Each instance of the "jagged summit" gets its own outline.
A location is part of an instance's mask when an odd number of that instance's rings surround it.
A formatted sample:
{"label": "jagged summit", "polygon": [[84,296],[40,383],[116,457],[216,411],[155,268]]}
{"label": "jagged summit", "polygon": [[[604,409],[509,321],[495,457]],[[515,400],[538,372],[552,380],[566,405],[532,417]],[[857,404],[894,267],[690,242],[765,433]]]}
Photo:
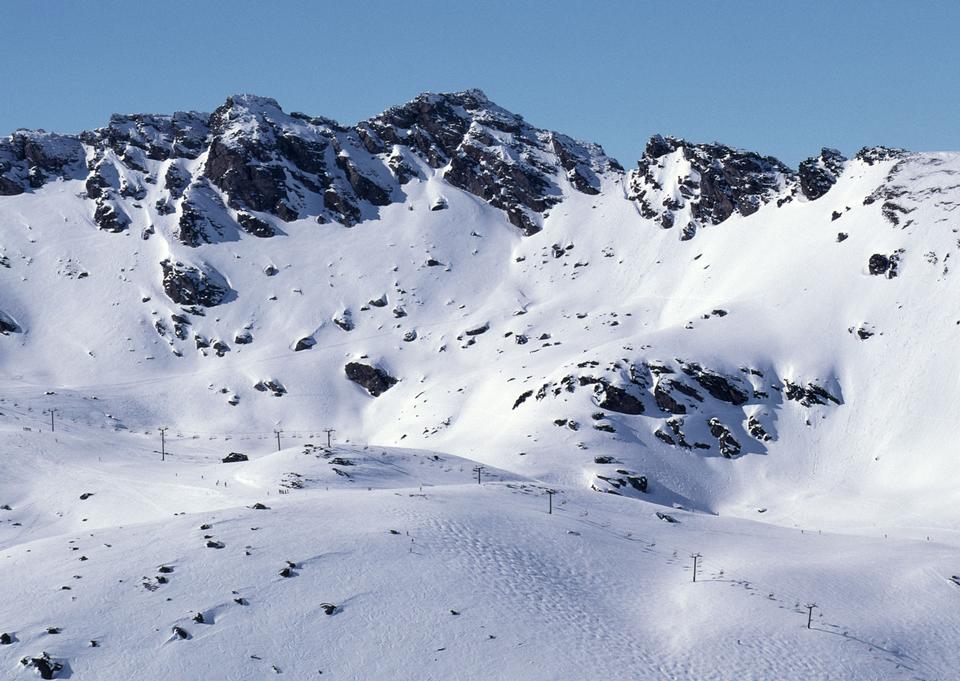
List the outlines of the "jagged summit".
{"label": "jagged summit", "polygon": [[[162,171],[170,193],[160,212],[180,215],[182,242],[192,246],[225,236],[224,222],[245,226],[236,214],[198,216],[197,203],[216,203],[210,192],[221,191],[229,210],[268,213],[285,222],[306,218],[350,225],[379,216],[379,208],[404,200],[403,184],[438,172],[451,185],[477,196],[505,212],[509,220],[526,235],[538,232],[548,209],[562,200],[565,192],[600,193],[600,175],[621,169],[600,147],[531,126],[523,118],[494,104],[479,89],[454,93],[426,93],[353,126],[343,126],[328,118],[285,112],[275,99],[251,94],[233,94],[212,114],[181,112],[168,116],[115,114],[106,127],[74,136],[49,136],[38,141],[36,134],[18,133],[0,143],[0,193],[11,195],[41,187],[50,176],[76,180],[81,171],[73,167],[86,158],[88,196],[98,203],[93,213],[102,229],[121,232],[129,222],[117,196],[137,196],[135,185],[155,180],[147,161],[171,161]],[[202,167],[188,163],[204,156]],[[58,153],[48,151],[56,142]]]}
{"label": "jagged summit", "polygon": [[[384,207],[407,201],[407,183],[437,177],[503,211],[508,220],[527,237],[542,230],[550,210],[572,194],[599,195],[605,181],[619,182],[625,171],[597,145],[534,126],[490,100],[481,89],[456,92],[423,94],[352,126],[325,117],[285,111],[275,99],[245,92],[231,95],[213,113],[179,112],[170,115],[114,114],[106,127],[73,135],[20,130],[0,141],[0,196],[36,191],[53,179],[84,180],[94,222],[105,231],[122,232],[133,223],[126,200],[141,200],[146,185],[160,182],[167,192],[154,204],[159,217],[176,220],[178,240],[190,247],[231,238],[238,231],[265,238],[282,232],[282,223],[305,219],[348,226],[379,217]],[[654,135],[626,181],[626,194],[641,215],[667,229],[677,226],[680,240],[690,240],[702,227],[721,223],[734,215],[749,216],[768,204],[821,199],[836,182],[848,160],[831,148],[791,169],[775,158],[717,143],[693,143],[678,137]],[[867,165],[906,157],[904,149],[863,148],[854,159]]]}

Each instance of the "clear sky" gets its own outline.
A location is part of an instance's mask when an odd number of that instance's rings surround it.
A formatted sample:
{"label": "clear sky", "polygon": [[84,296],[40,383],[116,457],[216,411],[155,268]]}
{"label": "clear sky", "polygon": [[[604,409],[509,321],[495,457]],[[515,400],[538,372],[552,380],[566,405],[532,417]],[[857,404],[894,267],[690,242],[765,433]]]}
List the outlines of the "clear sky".
{"label": "clear sky", "polygon": [[440,0],[337,2],[168,0],[0,1],[0,132],[26,127],[72,132],[105,124],[111,112],[211,111],[233,92],[249,92],[276,97],[283,107],[353,123],[423,92],[481,87],[498,103],[537,125],[600,143],[626,166],[633,166],[649,136],[657,132],[755,149],[793,164],[829,145],[849,154],[864,145],[885,144],[919,150],[960,150],[960,0],[700,1]]}

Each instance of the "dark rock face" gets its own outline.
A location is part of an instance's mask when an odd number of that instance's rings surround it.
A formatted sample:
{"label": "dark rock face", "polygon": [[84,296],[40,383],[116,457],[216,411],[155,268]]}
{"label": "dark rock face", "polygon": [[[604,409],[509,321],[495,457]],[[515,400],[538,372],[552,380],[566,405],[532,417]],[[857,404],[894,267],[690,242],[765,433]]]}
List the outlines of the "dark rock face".
{"label": "dark rock face", "polygon": [[276,235],[276,230],[267,222],[248,213],[240,212],[237,216],[237,222],[244,231],[257,237],[264,238],[272,237]]}
{"label": "dark rock face", "polygon": [[316,345],[316,340],[312,336],[308,336],[298,340],[293,350],[297,352],[310,349]]}
{"label": "dark rock face", "polygon": [[[763,205],[773,200],[795,181],[795,173],[777,159],[716,144],[691,144],[682,139],[657,135],[650,139],[637,168],[630,175],[628,197],[638,202],[639,210],[644,217],[657,220],[663,228],[672,228],[682,217],[683,239],[691,238],[700,226],[721,223],[735,213],[746,216],[755,212]],[[659,178],[669,165],[681,160],[689,164],[690,172],[679,178],[677,189],[681,197],[676,199],[672,189],[665,188]]]}
{"label": "dark rock face", "polygon": [[856,154],[855,158],[863,161],[869,165],[873,165],[878,162],[890,160],[898,160],[903,158],[909,154],[906,150],[898,148],[890,148],[883,146],[878,146],[874,147],[863,147]]}
{"label": "dark rock face", "polygon": [[600,408],[605,409],[619,413],[631,415],[638,415],[644,413],[644,407],[642,401],[621,388],[608,384],[605,381],[597,384],[598,404]]}
{"label": "dark rock face", "polygon": [[101,198],[97,202],[93,218],[99,229],[109,232],[117,233],[125,231],[128,227],[130,223],[130,219],[123,210],[112,201]]}
{"label": "dark rock face", "polygon": [[38,131],[18,131],[12,135],[0,140],[0,196],[14,195],[40,188],[47,181],[53,178],[78,179],[85,175],[85,153],[82,145],[76,137],[60,135]]}
{"label": "dark rock face", "polygon": [[785,399],[796,401],[806,407],[810,407],[814,405],[825,405],[828,401],[838,405],[843,403],[841,400],[830,393],[824,387],[812,382],[808,382],[805,386],[798,384],[786,379],[783,380]]}
{"label": "dark rock face", "polygon": [[806,159],[800,163],[798,173],[801,191],[809,200],[815,200],[823,196],[836,182],[843,169],[844,164],[847,160],[837,149],[823,148],[819,156]]}
{"label": "dark rock face", "polygon": [[[449,183],[482,198],[492,205],[505,211],[510,222],[529,235],[540,231],[544,211],[560,201],[562,195],[556,179],[558,173],[577,191],[590,194],[598,193],[599,183],[598,175],[608,171],[619,172],[619,165],[605,156],[599,147],[576,142],[569,138],[532,127],[519,116],[509,113],[491,102],[477,89],[463,92],[439,95],[425,94],[404,105],[393,108],[356,127],[363,132],[365,144],[370,151],[385,150],[391,143],[407,146],[434,169],[450,164],[444,176]],[[510,134],[511,141],[505,144],[498,136],[503,133]]]}
{"label": "dark rock face", "polygon": [[890,260],[887,256],[880,254],[874,254],[870,256],[868,263],[868,268],[871,275],[883,275],[887,273],[891,265]]}
{"label": "dark rock face", "polygon": [[691,377],[714,398],[740,407],[747,402],[748,394],[733,384],[732,379],[728,379],[716,373],[704,370],[699,365],[691,363],[683,365],[682,370]]}
{"label": "dark rock face", "polygon": [[654,395],[657,406],[663,411],[673,414],[685,414],[687,410],[685,406],[674,399],[670,393],[668,382],[658,382],[654,389]]}
{"label": "dark rock face", "polygon": [[347,378],[365,389],[371,396],[375,397],[379,396],[396,384],[399,380],[379,368],[356,362],[350,362],[345,367],[345,373]]}
{"label": "dark rock face", "polygon": [[57,678],[57,673],[64,668],[63,664],[54,660],[45,652],[38,657],[25,657],[20,660],[20,664],[26,667],[35,669],[41,679],[53,679]]}
{"label": "dark rock face", "polygon": [[260,392],[271,392],[274,397],[280,397],[287,393],[287,389],[285,387],[279,380],[273,379],[267,379],[265,380],[261,380],[254,384],[254,389]]}
{"label": "dark rock face", "polygon": [[177,199],[181,197],[184,191],[189,184],[190,180],[189,176],[185,170],[177,165],[173,164],[168,167],[164,177],[165,188],[170,194],[172,199]]}
{"label": "dark rock face", "polygon": [[248,461],[248,456],[244,454],[236,452],[232,452],[222,459],[222,463],[231,463]]}
{"label": "dark rock face", "polygon": [[773,438],[766,430],[760,422],[755,416],[751,416],[748,420],[747,428],[750,435],[760,441],[769,441]]}
{"label": "dark rock face", "polygon": [[163,273],[163,287],[167,295],[173,302],[187,306],[198,305],[204,307],[211,307],[224,303],[232,292],[225,280],[216,270],[208,266],[202,268],[166,259],[160,263]]}
{"label": "dark rock face", "polygon": [[21,329],[14,319],[2,311],[0,311],[0,335],[6,336],[12,333],[18,333]]}
{"label": "dark rock face", "polygon": [[740,453],[741,449],[741,445],[732,435],[729,429],[724,425],[714,416],[708,422],[711,434],[717,439],[720,451],[723,456],[727,458],[732,458]]}

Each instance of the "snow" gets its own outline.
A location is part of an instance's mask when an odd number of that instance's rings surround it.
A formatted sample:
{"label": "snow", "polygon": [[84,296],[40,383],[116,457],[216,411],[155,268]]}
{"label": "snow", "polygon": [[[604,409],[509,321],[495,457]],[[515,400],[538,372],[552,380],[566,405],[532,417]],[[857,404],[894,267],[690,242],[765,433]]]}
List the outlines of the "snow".
{"label": "snow", "polygon": [[[957,560],[960,495],[953,448],[960,368],[954,348],[960,314],[952,287],[959,154],[917,154],[901,164],[852,161],[823,199],[764,205],[754,214],[706,226],[688,242],[639,215],[618,173],[598,174],[598,197],[566,190],[535,236],[522,237],[499,210],[443,181],[442,172],[419,161],[420,178],[402,186],[406,198],[351,228],[306,219],[280,224],[280,235],[262,240],[240,232],[193,249],[176,241],[176,216],[156,212],[163,188],[131,168],[123,180],[146,190],[145,198],[121,200],[134,225],[122,235],[97,231],[81,180],[57,181],[0,203],[0,318],[14,319],[22,332],[0,337],[0,505],[0,578],[0,629],[17,637],[0,651],[2,678],[31,678],[18,660],[45,652],[65,664],[62,679],[264,678],[401,679],[951,679],[960,667]],[[664,364],[693,387],[682,366],[694,361],[751,394],[742,407],[708,397],[685,417],[684,433],[710,450],[667,446],[652,433],[667,426],[650,393],[627,379],[643,362]],[[163,293],[159,264],[162,259],[209,265],[238,293],[233,300],[192,317],[186,340],[173,336],[170,315],[182,313]],[[567,376],[601,378],[634,391],[647,407],[641,416],[601,409],[591,384],[562,389]],[[345,378],[349,360],[381,366],[400,381],[377,399]],[[611,495],[590,489],[620,469],[649,478],[651,491]],[[806,407],[784,397],[783,381],[822,386],[840,402]],[[235,134],[257,134],[257,116],[286,116],[265,99],[248,97]],[[706,421],[715,415],[744,447],[734,460],[720,456]],[[867,259],[903,248],[897,277],[870,276]],[[863,203],[881,184],[898,188],[899,225],[884,219],[884,199]],[[231,346],[223,357],[196,347],[193,333]],[[669,158],[662,181],[672,192],[685,161]],[[748,417],[757,417],[774,439],[760,442],[746,432]],[[280,398],[252,386],[277,379],[288,391]],[[162,178],[169,162],[143,158],[148,175]],[[347,309],[356,326],[348,333],[331,322]],[[250,455],[248,463],[220,463],[231,450]],[[165,462],[158,455],[160,426],[168,426]],[[289,117],[298,135],[320,127]],[[691,582],[693,553],[702,554],[701,574]],[[317,341],[309,350],[292,350],[305,335]],[[809,602],[816,602],[813,630],[805,627]],[[863,326],[876,332],[866,340],[847,330]],[[233,342],[240,329],[250,330],[252,344]],[[335,428],[334,447],[327,453],[325,427]],[[175,641],[172,626],[185,628],[192,638]],[[548,515],[547,489],[558,490]],[[367,305],[386,293],[386,307]],[[291,560],[294,577],[278,575]]]}

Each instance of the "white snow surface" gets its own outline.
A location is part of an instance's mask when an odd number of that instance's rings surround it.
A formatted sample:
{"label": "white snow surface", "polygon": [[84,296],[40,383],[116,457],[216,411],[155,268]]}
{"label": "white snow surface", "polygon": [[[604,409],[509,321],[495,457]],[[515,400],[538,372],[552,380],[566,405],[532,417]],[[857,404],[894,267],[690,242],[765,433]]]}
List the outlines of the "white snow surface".
{"label": "white snow surface", "polygon": [[[690,242],[640,216],[619,174],[604,174],[597,197],[568,190],[535,236],[522,237],[499,210],[443,181],[441,172],[421,164],[422,177],[403,186],[406,200],[353,227],[258,215],[282,231],[268,240],[246,235],[189,249],[175,239],[176,217],[157,214],[158,186],[146,184],[146,198],[124,200],[134,225],[121,234],[98,232],[80,180],[58,181],[0,203],[0,312],[21,328],[0,339],[0,505],[0,630],[15,638],[0,648],[0,679],[35,678],[19,661],[46,652],[63,666],[57,678],[104,681],[139,679],[669,679],[706,681],[760,679],[956,679],[959,666],[960,482],[953,442],[960,399],[960,303],[955,295],[959,154],[914,154],[888,179],[894,162],[849,161],[837,184],[819,201],[799,200],[702,228]],[[163,294],[159,264],[164,258],[216,268],[237,294],[192,320],[186,341],[174,337],[170,315],[182,311]],[[683,417],[685,437],[710,449],[670,446],[652,434],[667,427],[644,364],[666,366],[706,398]],[[727,378],[750,395],[740,407],[711,397],[681,370],[690,361]],[[645,413],[631,416],[605,409],[583,378],[603,378],[640,398]],[[381,367],[400,381],[376,399],[344,376],[351,360]],[[898,186],[904,213],[894,226],[866,198],[880,185]],[[808,407],[785,398],[783,381],[821,386],[838,400]],[[712,416],[730,428],[743,450],[731,459],[720,456],[707,422]],[[902,251],[895,278],[869,275],[868,258]],[[604,477],[646,476],[648,492],[604,484]],[[194,333],[229,344],[225,356],[195,346]],[[746,432],[753,416],[773,438],[763,442]],[[261,380],[283,384],[283,396],[253,388]],[[356,327],[348,333],[332,322],[347,310]],[[169,162],[143,159],[148,171],[160,177]],[[249,456],[247,463],[220,463],[232,450]],[[160,461],[160,426],[166,427],[166,460]],[[697,582],[690,580],[694,553],[701,554]],[[293,351],[305,336],[317,342],[310,350]],[[807,630],[807,603],[817,604]]]}

